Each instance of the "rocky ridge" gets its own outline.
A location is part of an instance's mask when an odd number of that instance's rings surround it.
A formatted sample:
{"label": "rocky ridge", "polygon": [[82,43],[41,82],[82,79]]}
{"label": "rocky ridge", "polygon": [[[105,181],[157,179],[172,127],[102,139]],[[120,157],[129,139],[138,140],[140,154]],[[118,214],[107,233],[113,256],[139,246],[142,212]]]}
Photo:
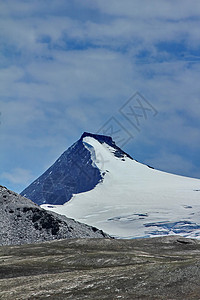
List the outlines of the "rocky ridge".
{"label": "rocky ridge", "polygon": [[101,238],[108,237],[108,235],[94,227],[77,222],[74,220],[61,215],[44,210],[30,200],[14,192],[7,189],[6,187],[0,186],[0,245],[14,245],[32,243],[45,241],[58,239],[73,238]]}

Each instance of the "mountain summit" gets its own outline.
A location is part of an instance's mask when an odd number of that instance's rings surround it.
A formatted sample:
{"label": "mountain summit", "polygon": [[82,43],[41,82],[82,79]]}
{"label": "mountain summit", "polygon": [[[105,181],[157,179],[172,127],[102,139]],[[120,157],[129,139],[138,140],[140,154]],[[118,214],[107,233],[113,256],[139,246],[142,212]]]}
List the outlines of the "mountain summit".
{"label": "mountain summit", "polygon": [[95,226],[116,237],[124,238],[147,237],[158,235],[178,234],[187,237],[200,237],[200,180],[171,174],[159,171],[138,162],[118,147],[111,137],[88,133],[84,133],[79,140],[60,156],[58,160],[41,176],[22,192],[22,195],[41,205],[45,209],[54,211],[90,225]]}
{"label": "mountain summit", "polygon": [[96,140],[100,143],[112,147],[114,156],[122,159],[126,156],[132,159],[128,154],[121,150],[109,136],[100,135],[84,132],[80,139],[61,155],[51,167],[43,174],[24,190],[22,191],[21,195],[30,199],[39,205],[44,204],[48,204],[61,205],[70,200],[74,194],[82,193],[93,189],[98,183],[102,181],[105,174],[106,173],[101,171],[94,162],[97,160],[102,160],[101,153],[96,153],[89,143],[87,143],[86,138],[92,138]]}

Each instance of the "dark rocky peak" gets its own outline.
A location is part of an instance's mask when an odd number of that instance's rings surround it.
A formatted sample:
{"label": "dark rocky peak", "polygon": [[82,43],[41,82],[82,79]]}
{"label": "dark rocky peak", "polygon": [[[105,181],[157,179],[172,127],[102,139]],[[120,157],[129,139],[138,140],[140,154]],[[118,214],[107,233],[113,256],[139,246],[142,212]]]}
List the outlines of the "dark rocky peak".
{"label": "dark rocky peak", "polygon": [[95,134],[87,132],[84,132],[81,137],[80,140],[83,140],[84,137],[91,137],[97,140],[101,143],[105,143],[104,142],[108,144],[108,145],[112,145],[115,144],[112,139],[112,137],[103,135]]}
{"label": "dark rocky peak", "polygon": [[91,153],[84,145],[82,139],[79,139],[59,157],[53,165],[32,183],[26,189],[22,191],[21,195],[26,197],[30,199],[39,205],[44,204],[48,204],[61,205],[65,203],[71,199],[73,194],[85,192],[93,189],[102,179],[101,171],[94,165],[91,157]]}
{"label": "dark rocky peak", "polygon": [[84,132],[81,137],[80,140],[82,141],[84,137],[91,137],[97,140],[102,144],[105,143],[115,149],[114,155],[119,158],[128,157],[131,159],[133,159],[130,155],[125,152],[119,147],[116,145],[112,138],[113,137],[103,135],[88,133],[89,132]]}

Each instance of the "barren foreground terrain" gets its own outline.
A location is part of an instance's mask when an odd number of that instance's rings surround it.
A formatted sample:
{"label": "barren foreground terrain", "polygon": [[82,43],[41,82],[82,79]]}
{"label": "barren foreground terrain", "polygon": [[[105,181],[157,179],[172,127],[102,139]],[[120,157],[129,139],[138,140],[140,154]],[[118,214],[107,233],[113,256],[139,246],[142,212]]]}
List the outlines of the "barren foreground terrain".
{"label": "barren foreground terrain", "polygon": [[200,299],[200,241],[188,239],[176,236],[172,237],[168,237],[145,239],[125,240],[103,239],[70,239],[47,242],[39,244],[33,244],[17,246],[4,246],[0,247],[0,299],[32,299],[90,299],[94,300],[101,299]]}

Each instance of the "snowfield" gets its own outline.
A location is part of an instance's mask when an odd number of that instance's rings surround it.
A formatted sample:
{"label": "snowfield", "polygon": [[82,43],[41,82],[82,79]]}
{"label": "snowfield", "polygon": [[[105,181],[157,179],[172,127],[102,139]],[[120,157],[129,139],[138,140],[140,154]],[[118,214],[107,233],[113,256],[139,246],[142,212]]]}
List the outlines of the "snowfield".
{"label": "snowfield", "polygon": [[84,145],[91,153],[93,164],[97,166],[103,176],[103,180],[97,184],[95,188],[87,192],[74,194],[71,200],[62,205],[40,205],[44,208],[99,228],[117,238],[130,238],[147,237],[178,234],[187,237],[193,237],[200,238],[200,180],[171,174],[155,170],[132,159],[127,156],[121,157],[114,156],[115,149],[105,143],[101,143],[96,139],[92,137],[86,136],[83,140]]}

